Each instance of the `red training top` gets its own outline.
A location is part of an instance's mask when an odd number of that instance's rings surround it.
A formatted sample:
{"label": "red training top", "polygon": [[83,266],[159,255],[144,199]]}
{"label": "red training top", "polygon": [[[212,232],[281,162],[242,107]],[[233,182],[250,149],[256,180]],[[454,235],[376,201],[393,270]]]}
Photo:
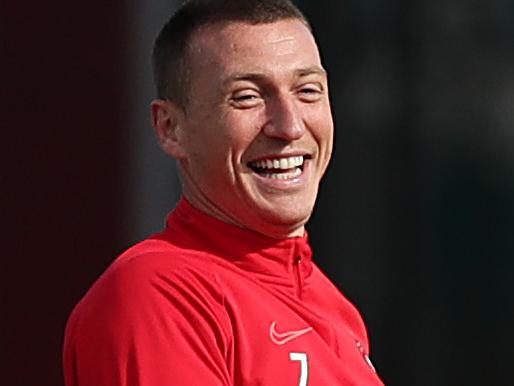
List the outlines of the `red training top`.
{"label": "red training top", "polygon": [[169,217],[166,230],[134,246],[119,257],[95,283],[70,316],[66,330],[64,349],[64,371],[66,386],[234,386],[259,385],[274,386],[325,386],[329,385],[360,386],[383,385],[368,359],[368,340],[363,322],[358,312],[312,262],[307,236],[277,240],[224,223],[201,212],[183,199]]}

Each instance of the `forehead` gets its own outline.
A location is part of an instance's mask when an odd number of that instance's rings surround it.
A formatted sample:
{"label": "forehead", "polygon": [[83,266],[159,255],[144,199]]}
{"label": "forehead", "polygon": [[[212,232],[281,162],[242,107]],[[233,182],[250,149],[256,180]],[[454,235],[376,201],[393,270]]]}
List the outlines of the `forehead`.
{"label": "forehead", "polygon": [[216,71],[226,72],[247,70],[279,72],[288,70],[292,68],[321,67],[321,63],[316,43],[310,31],[304,23],[296,19],[287,19],[270,23],[254,25],[242,22],[233,22],[219,23],[202,27],[192,35],[189,46],[189,53],[190,63],[193,68],[209,70],[213,76]]}

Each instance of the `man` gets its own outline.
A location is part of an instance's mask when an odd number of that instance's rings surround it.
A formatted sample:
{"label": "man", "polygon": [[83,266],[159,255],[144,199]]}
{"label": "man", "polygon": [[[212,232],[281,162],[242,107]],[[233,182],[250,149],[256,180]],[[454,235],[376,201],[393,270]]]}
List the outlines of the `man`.
{"label": "man", "polygon": [[368,358],[368,342],[361,316],[313,263],[304,227],[311,214],[320,180],[328,165],[332,148],[333,128],[326,75],[310,27],[300,11],[287,0],[193,0],[185,3],[163,28],[154,46],[154,67],[159,99],[152,102],[152,120],[163,150],[177,160],[183,184],[183,198],[168,218],[167,228],[121,255],[94,285],[74,311],[67,326],[64,354],[65,377],[67,386],[276,385],[382,385]]}

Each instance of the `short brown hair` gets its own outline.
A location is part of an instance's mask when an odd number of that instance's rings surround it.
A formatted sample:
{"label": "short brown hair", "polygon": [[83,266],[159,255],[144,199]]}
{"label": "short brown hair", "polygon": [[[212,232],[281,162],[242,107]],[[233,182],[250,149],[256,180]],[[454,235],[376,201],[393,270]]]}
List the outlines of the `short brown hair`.
{"label": "short brown hair", "polygon": [[154,78],[158,98],[172,100],[184,108],[187,104],[188,83],[189,75],[187,69],[187,49],[192,33],[204,25],[225,22],[245,22],[251,24],[263,24],[288,19],[297,19],[303,22],[310,30],[310,25],[300,10],[289,0],[188,0],[171,16],[160,32],[155,41],[152,55]]}

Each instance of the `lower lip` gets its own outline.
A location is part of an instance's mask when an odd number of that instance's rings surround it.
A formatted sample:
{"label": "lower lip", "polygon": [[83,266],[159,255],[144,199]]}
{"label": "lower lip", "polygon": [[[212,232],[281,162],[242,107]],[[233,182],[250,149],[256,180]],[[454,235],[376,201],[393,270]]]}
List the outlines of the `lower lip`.
{"label": "lower lip", "polygon": [[254,172],[252,174],[257,177],[260,184],[262,184],[268,188],[279,190],[284,190],[297,188],[304,184],[311,169],[311,160],[304,160],[302,172],[299,176],[289,179],[282,179],[266,177]]}

